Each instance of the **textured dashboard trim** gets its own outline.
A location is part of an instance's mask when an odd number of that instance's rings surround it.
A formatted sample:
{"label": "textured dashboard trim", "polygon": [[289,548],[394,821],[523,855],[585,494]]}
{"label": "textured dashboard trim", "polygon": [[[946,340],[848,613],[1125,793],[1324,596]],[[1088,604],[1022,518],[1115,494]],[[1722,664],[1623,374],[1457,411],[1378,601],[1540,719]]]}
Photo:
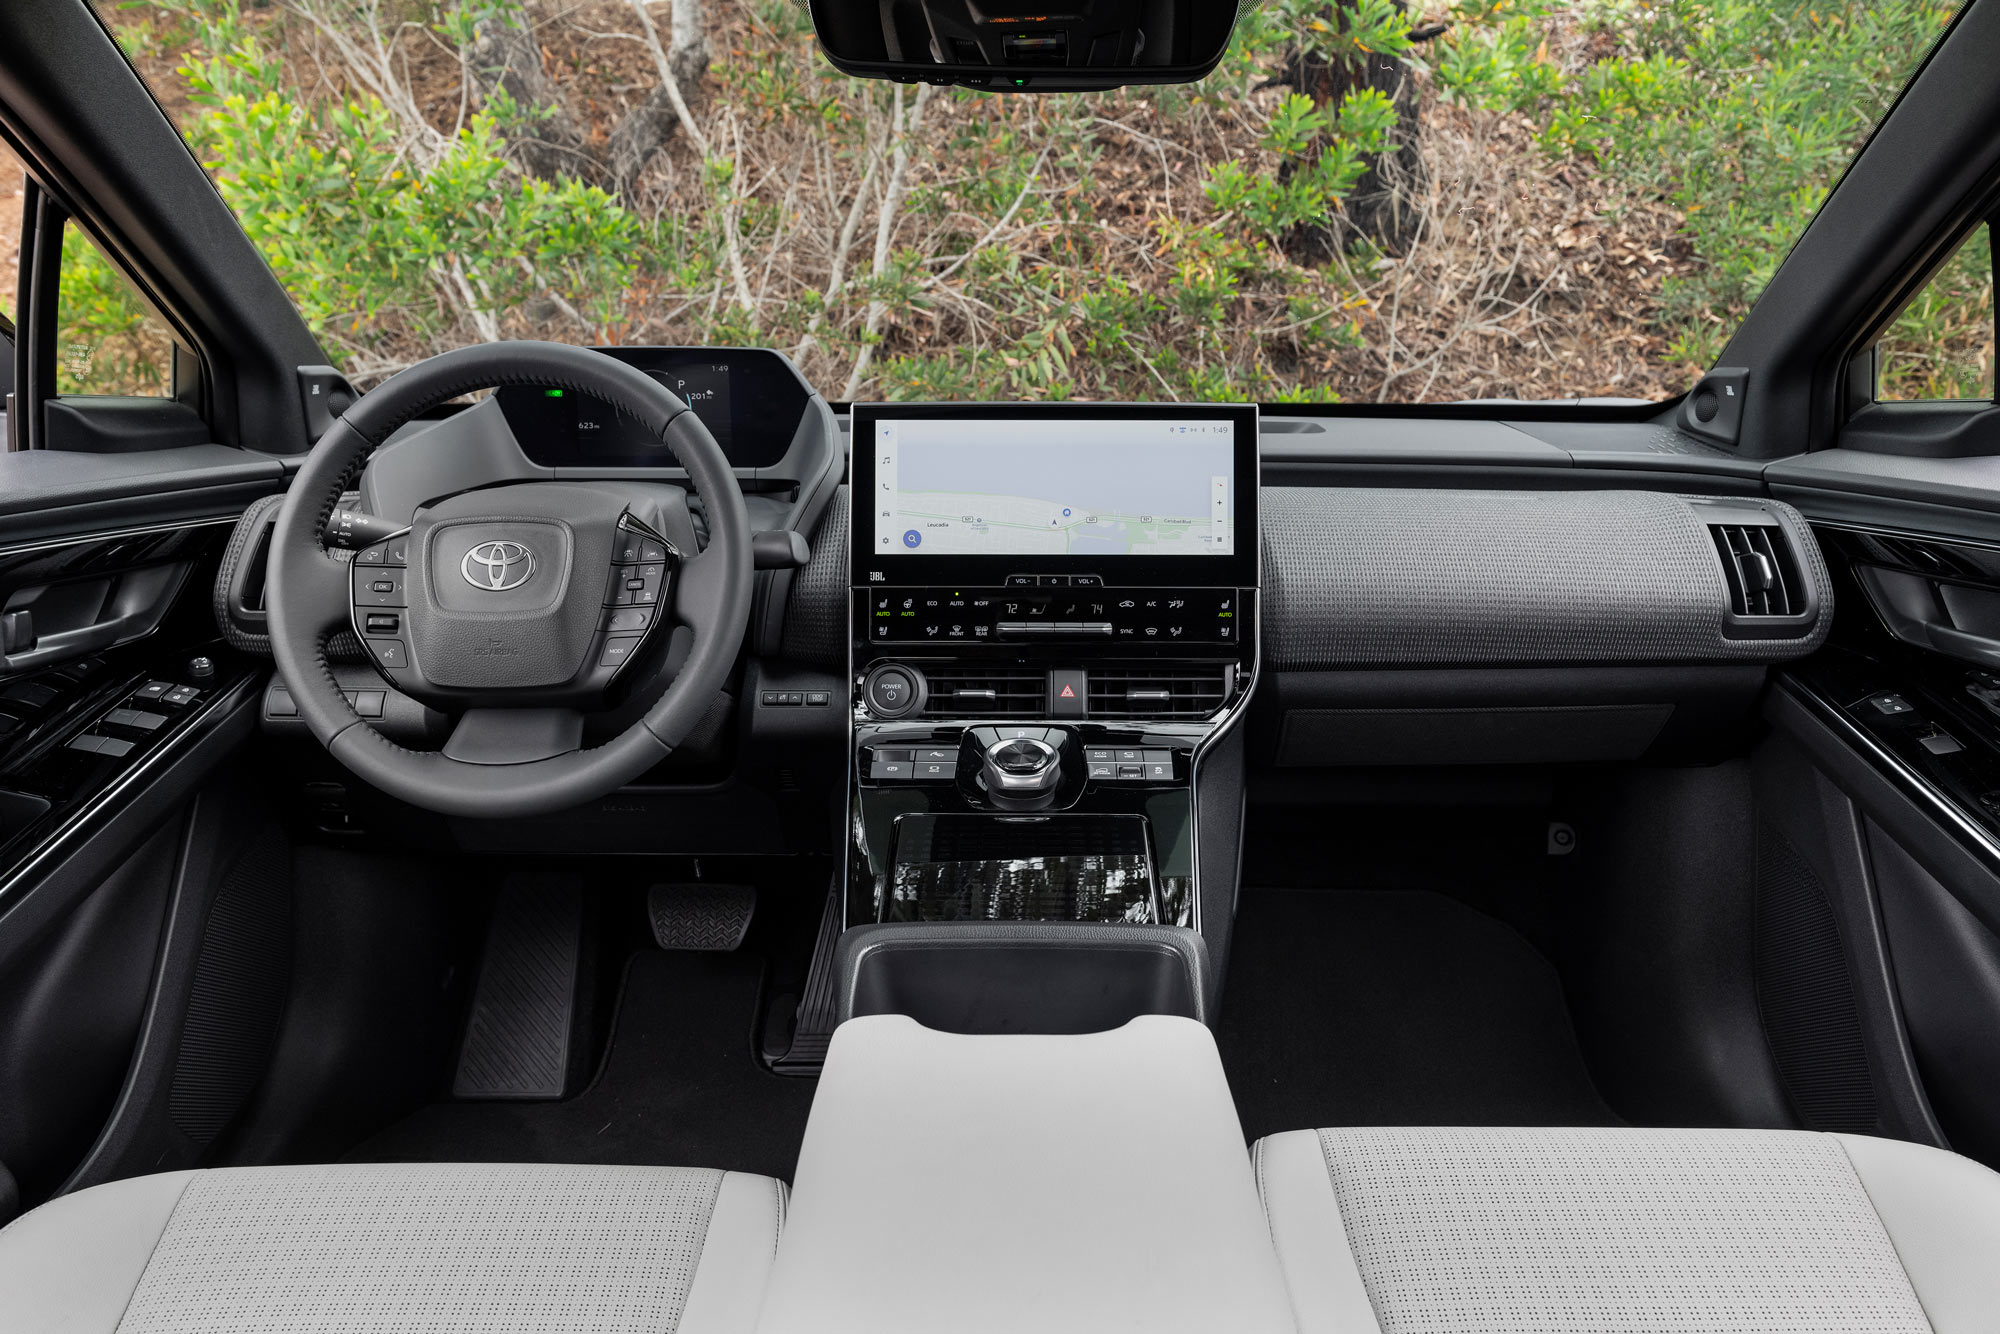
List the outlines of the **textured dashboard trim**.
{"label": "textured dashboard trim", "polygon": [[1824,560],[1805,523],[1791,507],[1771,500],[1754,502],[1784,522],[1818,596],[1818,614],[1807,633],[1788,639],[1731,638],[1725,634],[1728,599],[1721,566],[1700,510],[1679,496],[1645,491],[1525,492],[1266,487],[1263,498],[1263,631],[1265,660],[1277,671],[1325,670],[1351,666],[1734,661],[1778,661],[1804,656],[1823,643],[1832,617],[1832,592]]}
{"label": "textured dashboard trim", "polygon": [[849,545],[849,487],[844,484],[836,489],[813,532],[809,535],[810,559],[792,578],[782,638],[783,657],[844,672],[847,662],[847,629]]}

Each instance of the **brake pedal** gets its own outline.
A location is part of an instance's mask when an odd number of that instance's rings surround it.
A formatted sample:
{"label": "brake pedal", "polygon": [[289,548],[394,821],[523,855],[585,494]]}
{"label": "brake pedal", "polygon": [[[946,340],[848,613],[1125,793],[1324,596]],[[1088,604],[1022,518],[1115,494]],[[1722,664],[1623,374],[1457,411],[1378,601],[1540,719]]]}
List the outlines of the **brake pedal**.
{"label": "brake pedal", "polygon": [[454,1098],[479,1100],[550,1100],[562,1098],[566,1081],[582,928],[582,882],[576,874],[522,874],[506,878],[494,907],[473,1004],[462,1043],[452,1089]]}
{"label": "brake pedal", "polygon": [[695,881],[652,885],[647,892],[648,912],[656,944],[665,950],[733,951],[741,946],[754,915],[757,894],[753,886]]}

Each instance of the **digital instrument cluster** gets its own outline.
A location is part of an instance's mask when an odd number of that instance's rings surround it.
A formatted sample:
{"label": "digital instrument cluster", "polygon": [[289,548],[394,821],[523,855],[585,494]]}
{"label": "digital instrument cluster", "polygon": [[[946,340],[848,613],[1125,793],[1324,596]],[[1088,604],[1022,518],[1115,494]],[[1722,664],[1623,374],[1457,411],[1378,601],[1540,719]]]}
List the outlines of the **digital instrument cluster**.
{"label": "digital instrument cluster", "polygon": [[[812,398],[812,391],[786,357],[766,349],[611,347],[596,350],[642,369],[688,403],[737,469],[770,468],[785,459]],[[529,459],[546,467],[679,467],[662,442],[641,424],[598,399],[562,389],[510,385],[496,395],[511,429]]]}

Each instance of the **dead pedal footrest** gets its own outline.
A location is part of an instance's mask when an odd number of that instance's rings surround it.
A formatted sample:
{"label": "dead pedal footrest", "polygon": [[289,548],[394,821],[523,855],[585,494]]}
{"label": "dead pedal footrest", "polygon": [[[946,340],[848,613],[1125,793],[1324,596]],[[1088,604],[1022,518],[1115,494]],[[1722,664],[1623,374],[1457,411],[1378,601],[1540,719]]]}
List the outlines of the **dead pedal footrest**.
{"label": "dead pedal footrest", "polygon": [[455,1098],[474,1100],[553,1100],[563,1096],[569,1056],[582,919],[582,878],[572,874],[523,874],[508,876],[495,903],[473,1003],[462,1043],[452,1091]]}

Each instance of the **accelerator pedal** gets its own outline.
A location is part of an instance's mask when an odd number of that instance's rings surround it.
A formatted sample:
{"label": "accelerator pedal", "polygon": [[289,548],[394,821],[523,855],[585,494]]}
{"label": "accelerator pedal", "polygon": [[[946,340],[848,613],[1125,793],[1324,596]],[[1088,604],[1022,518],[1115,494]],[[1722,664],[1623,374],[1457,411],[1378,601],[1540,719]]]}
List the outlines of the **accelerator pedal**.
{"label": "accelerator pedal", "polygon": [[521,873],[506,877],[494,907],[471,1013],[466,1027],[453,1084],[453,1097],[472,1100],[555,1100],[564,1094],[571,1037],[582,922],[582,877],[560,873]]}
{"label": "accelerator pedal", "polygon": [[652,885],[648,891],[648,913],[656,943],[664,950],[733,951],[741,946],[753,918],[757,895],[753,886],[695,881]]}

